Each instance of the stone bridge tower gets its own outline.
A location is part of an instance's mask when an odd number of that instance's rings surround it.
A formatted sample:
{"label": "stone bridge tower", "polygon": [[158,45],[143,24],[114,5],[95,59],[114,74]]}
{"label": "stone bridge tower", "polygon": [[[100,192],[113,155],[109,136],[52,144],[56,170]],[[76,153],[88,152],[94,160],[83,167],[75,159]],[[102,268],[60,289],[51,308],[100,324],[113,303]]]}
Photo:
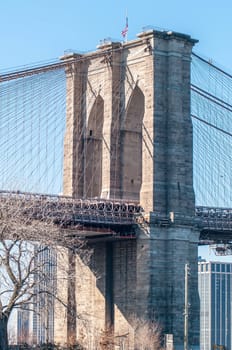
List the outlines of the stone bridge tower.
{"label": "stone bridge tower", "polygon": [[[153,30],[139,34],[137,39],[126,43],[104,42],[93,53],[65,55],[62,59],[70,63],[66,68],[67,86],[67,115],[64,151],[64,194],[76,197],[98,197],[139,201],[144,208],[147,224],[138,228],[137,239],[132,241],[98,242],[94,244],[93,267],[85,267],[77,256],[76,302],[78,311],[88,314],[88,326],[91,331],[90,344],[94,343],[98,328],[111,327],[119,337],[124,334],[127,348],[134,349],[133,318],[142,318],[159,321],[164,333],[173,333],[175,349],[183,349],[184,327],[184,284],[185,264],[190,263],[189,292],[190,311],[189,322],[189,343],[193,349],[199,344],[199,307],[197,289],[197,258],[198,232],[194,230],[193,221],[195,202],[193,186],[193,170],[192,125],[190,115],[190,66],[192,47],[196,42],[190,36],[178,33]],[[77,328],[77,335],[80,336],[81,324]]]}

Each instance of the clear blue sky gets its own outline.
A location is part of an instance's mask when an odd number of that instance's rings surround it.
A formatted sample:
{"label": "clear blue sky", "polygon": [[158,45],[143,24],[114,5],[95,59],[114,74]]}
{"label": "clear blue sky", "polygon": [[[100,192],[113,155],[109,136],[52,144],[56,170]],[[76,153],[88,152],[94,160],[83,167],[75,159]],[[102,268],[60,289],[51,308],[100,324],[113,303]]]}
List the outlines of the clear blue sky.
{"label": "clear blue sky", "polygon": [[162,1],[150,0],[139,1],[133,0],[117,0],[113,1],[99,0],[81,0],[1,0],[0,5],[0,18],[1,46],[0,70],[55,58],[63,54],[65,49],[73,49],[81,51],[95,50],[100,40],[108,37],[121,40],[121,31],[125,25],[125,16],[127,10],[129,22],[128,40],[136,38],[136,34],[140,32],[144,26],[150,25],[162,28],[186,33],[199,40],[199,44],[195,47],[195,51],[214,60],[230,70],[232,53],[231,37],[232,31],[232,0],[217,0],[166,0]]}

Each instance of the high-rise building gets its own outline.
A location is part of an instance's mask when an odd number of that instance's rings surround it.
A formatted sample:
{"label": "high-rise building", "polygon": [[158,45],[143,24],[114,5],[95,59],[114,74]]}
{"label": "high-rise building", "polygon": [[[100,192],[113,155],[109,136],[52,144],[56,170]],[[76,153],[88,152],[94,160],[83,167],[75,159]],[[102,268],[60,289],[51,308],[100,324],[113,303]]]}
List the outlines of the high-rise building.
{"label": "high-rise building", "polygon": [[54,306],[55,300],[54,296],[56,292],[56,255],[53,249],[43,246],[35,245],[34,248],[35,252],[34,259],[34,270],[35,272],[32,278],[34,279],[34,289],[30,292],[34,294],[30,304],[26,303],[21,308],[17,309],[16,316],[16,320],[14,329],[15,337],[14,343],[22,344],[26,343],[35,345],[45,343],[54,343]]}
{"label": "high-rise building", "polygon": [[56,286],[56,255],[54,251],[48,247],[38,246],[36,248],[38,253],[36,254],[35,263],[36,268],[34,293],[35,293],[33,302],[34,306],[33,319],[33,343],[35,344],[53,342],[54,340],[54,297]]}
{"label": "high-rise building", "polygon": [[18,309],[17,312],[17,328],[16,332],[17,336],[17,344],[23,344],[28,343],[26,344],[31,344],[32,340],[32,313],[29,308],[25,307],[25,309]]}
{"label": "high-rise building", "polygon": [[201,350],[224,349],[232,350],[231,333],[232,335],[232,309],[231,305],[232,299],[232,263],[199,261],[198,266],[198,286],[200,301],[200,338]]}

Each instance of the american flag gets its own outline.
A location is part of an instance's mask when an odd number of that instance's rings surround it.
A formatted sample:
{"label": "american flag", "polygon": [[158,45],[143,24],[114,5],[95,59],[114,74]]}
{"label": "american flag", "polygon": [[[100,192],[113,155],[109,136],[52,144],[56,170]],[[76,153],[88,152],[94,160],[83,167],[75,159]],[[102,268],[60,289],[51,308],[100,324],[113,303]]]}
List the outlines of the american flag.
{"label": "american flag", "polygon": [[122,30],[121,35],[125,38],[127,34],[128,30],[128,17],[126,17],[126,24],[124,29]]}

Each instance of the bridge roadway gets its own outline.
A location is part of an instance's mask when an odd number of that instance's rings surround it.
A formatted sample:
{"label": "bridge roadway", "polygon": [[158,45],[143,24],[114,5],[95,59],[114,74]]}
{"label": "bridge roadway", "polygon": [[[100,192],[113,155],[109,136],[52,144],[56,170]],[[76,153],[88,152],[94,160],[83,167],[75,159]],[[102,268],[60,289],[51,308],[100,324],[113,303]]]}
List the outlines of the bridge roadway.
{"label": "bridge roadway", "polygon": [[163,226],[170,226],[174,224],[186,224],[190,223],[200,230],[200,239],[199,244],[225,243],[232,242],[232,208],[222,208],[199,206],[195,207],[195,217],[191,218],[186,218],[175,213],[165,217],[155,212],[148,220],[140,203],[134,201],[114,200],[110,200],[98,198],[88,199],[80,199],[64,196],[42,194],[14,191],[0,191],[0,210],[3,211],[9,208],[14,208],[14,211],[28,218],[39,220],[50,219],[64,229],[68,229],[75,230],[80,236],[87,237],[89,240],[102,239],[132,239],[136,237],[136,227],[140,225],[146,228],[150,222],[156,225]]}

